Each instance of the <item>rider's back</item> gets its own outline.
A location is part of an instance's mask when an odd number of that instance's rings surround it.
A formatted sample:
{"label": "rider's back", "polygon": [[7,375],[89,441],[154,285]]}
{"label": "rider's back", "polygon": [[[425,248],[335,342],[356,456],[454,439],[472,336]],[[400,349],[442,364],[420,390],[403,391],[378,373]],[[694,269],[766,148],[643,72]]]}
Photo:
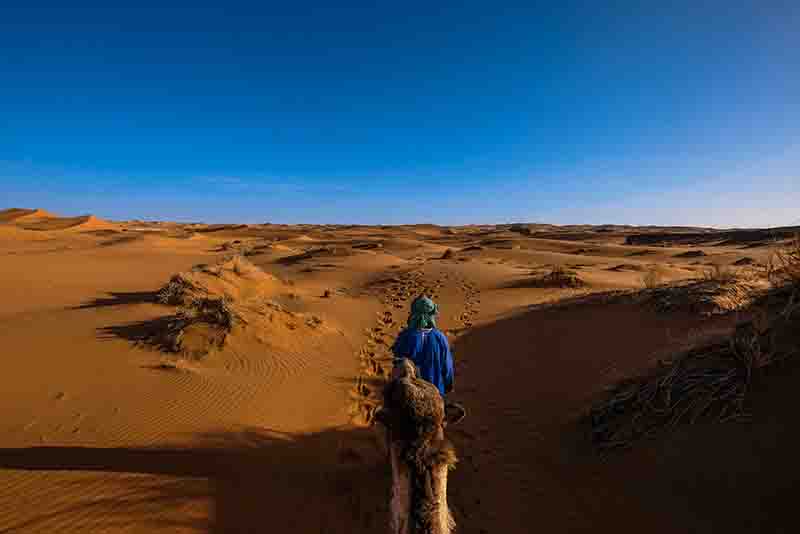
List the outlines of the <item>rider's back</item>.
{"label": "rider's back", "polygon": [[409,358],[418,368],[419,376],[437,387],[443,396],[451,388],[453,380],[453,364],[448,342],[446,336],[436,328],[428,329],[416,329],[408,328],[400,333],[392,349],[396,358]]}

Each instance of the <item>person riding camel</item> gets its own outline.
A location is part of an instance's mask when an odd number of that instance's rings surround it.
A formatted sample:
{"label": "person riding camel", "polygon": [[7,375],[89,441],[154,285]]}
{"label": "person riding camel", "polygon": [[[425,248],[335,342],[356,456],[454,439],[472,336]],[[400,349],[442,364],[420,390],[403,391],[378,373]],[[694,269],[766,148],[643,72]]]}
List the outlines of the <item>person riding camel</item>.
{"label": "person riding camel", "polygon": [[453,389],[454,377],[454,366],[452,356],[447,338],[436,326],[435,318],[438,313],[438,306],[429,298],[425,296],[419,296],[412,303],[407,326],[398,336],[392,348],[395,359],[395,370],[403,359],[410,359],[418,369],[418,376],[435,385],[443,397]]}

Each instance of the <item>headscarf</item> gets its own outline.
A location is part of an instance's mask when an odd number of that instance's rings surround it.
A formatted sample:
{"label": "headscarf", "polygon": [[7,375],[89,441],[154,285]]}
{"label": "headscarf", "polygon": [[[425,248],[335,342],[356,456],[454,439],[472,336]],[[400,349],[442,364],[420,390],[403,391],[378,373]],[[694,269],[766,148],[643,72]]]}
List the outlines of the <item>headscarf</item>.
{"label": "headscarf", "polygon": [[412,329],[436,328],[435,317],[438,313],[438,306],[429,298],[425,296],[419,296],[412,302],[410,314],[408,320],[408,327]]}

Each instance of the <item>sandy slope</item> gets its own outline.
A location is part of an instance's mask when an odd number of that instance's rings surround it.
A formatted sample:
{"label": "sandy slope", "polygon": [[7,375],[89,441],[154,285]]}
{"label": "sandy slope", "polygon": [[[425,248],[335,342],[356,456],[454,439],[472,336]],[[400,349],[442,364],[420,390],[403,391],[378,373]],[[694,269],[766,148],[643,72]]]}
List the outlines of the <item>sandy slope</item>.
{"label": "sandy slope", "polygon": [[[643,273],[656,268],[662,282],[696,278],[713,262],[730,264],[746,256],[763,262],[767,248],[629,246],[619,231],[587,235],[591,228],[543,239],[489,226],[446,229],[430,226],[363,228],[156,224],[140,222],[112,223],[89,217],[61,218],[42,212],[0,211],[0,342],[6,357],[0,387],[6,400],[0,407],[0,532],[384,532],[388,480],[378,433],[367,425],[379,398],[379,382],[388,370],[388,347],[404,322],[411,299],[421,292],[432,294],[443,309],[439,324],[453,342],[457,366],[456,399],[468,406],[468,420],[450,430],[463,458],[451,482],[451,502],[462,533],[599,530],[685,532],[708,525],[709,516],[692,514],[684,494],[667,490],[689,484],[676,480],[676,471],[692,478],[675,452],[646,452],[608,464],[598,463],[573,424],[594,393],[617,379],[650,365],[655,357],[703,333],[731,328],[733,317],[708,319],[684,313],[662,314],[633,303],[587,302],[555,310],[544,305],[597,292],[641,288]],[[265,299],[282,312],[261,317],[227,336],[225,345],[199,360],[182,360],[149,342],[177,311],[158,302],[156,293],[174,274],[239,252],[265,273],[254,286],[234,277],[209,285],[247,301]],[[534,282],[554,266],[567,267],[584,282],[580,288],[542,287]],[[671,445],[707,458],[713,452],[676,437]],[[721,483],[710,477],[695,480],[711,493]],[[318,317],[320,326],[306,328],[303,317]],[[726,531],[749,531],[733,521]]]}
{"label": "sandy slope", "polygon": [[58,216],[48,211],[41,209],[9,208],[11,209],[0,210],[0,223],[13,223],[18,224],[27,222],[38,221],[45,219],[56,219]]}

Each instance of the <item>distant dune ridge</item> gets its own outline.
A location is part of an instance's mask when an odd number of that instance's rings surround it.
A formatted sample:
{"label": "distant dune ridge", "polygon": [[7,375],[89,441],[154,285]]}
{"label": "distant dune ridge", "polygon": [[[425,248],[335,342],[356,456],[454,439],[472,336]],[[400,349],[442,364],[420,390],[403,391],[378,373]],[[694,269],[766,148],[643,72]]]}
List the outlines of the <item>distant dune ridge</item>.
{"label": "distant dune ridge", "polygon": [[24,229],[45,231],[58,230],[71,230],[84,231],[117,229],[118,225],[91,215],[71,217],[62,217],[42,209],[28,209],[12,208],[0,211],[0,223],[14,224]]}
{"label": "distant dune ridge", "polygon": [[0,211],[0,223],[21,222],[33,221],[48,218],[57,218],[58,216],[52,213],[42,209],[11,208]]}

